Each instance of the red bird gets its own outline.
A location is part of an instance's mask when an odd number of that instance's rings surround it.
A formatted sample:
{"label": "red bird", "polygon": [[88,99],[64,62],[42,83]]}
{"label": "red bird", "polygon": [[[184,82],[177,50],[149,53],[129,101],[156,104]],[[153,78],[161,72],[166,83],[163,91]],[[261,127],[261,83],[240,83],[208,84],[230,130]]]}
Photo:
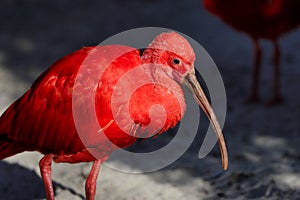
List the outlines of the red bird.
{"label": "red bird", "polygon": [[245,1],[237,0],[204,0],[204,5],[206,9],[234,28],[249,35],[253,39],[254,47],[254,53],[255,57],[253,74],[252,87],[249,101],[254,102],[259,100],[258,89],[258,84],[260,72],[260,67],[262,54],[260,45],[259,44],[259,39],[268,39],[272,41],[274,46],[273,60],[274,72],[273,96],[270,102],[272,104],[279,103],[283,100],[280,94],[280,71],[279,67],[280,59],[280,49],[278,43],[278,38],[288,32],[299,26],[300,22],[300,0],[243,0]]}
{"label": "red bird", "polygon": [[[188,41],[175,32],[161,33],[150,43],[141,56],[139,50],[126,46],[118,45],[98,46],[84,48],[64,57],[58,61],[42,74],[38,78],[27,92],[7,109],[0,118],[0,160],[24,151],[38,151],[45,155],[40,161],[39,165],[48,200],[54,200],[54,194],[51,176],[51,161],[58,162],[76,163],[83,162],[94,162],[90,173],[86,181],[86,199],[91,200],[95,198],[97,178],[101,165],[115,149],[127,147],[131,145],[137,140],[138,136],[160,134],[177,124],[181,119],[185,109],[184,95],[180,85],[186,85],[191,91],[195,99],[209,118],[217,135],[222,155],[223,166],[225,170],[228,165],[227,151],[222,132],[215,115],[200,85],[197,81],[194,68],[195,54]],[[165,120],[162,124],[159,117],[151,122],[151,111],[148,112],[152,105],[161,104],[165,110]],[[134,88],[138,83],[139,79],[148,82],[132,92],[129,101],[126,92],[126,88]],[[129,122],[124,115],[126,105],[130,116]],[[115,94],[116,87],[121,79],[123,80],[120,84],[121,90]],[[87,97],[94,93],[94,102],[90,103]],[[91,113],[95,113],[95,119],[91,118]],[[98,123],[102,128],[96,127],[94,122]],[[133,75],[128,77],[124,76],[129,73]],[[97,77],[101,71],[101,77]]]}

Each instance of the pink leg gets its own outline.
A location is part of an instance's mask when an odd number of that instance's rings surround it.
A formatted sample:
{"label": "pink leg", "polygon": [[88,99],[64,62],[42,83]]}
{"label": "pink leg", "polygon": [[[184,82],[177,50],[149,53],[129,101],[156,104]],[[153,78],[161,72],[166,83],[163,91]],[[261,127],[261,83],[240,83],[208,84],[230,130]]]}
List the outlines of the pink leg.
{"label": "pink leg", "polygon": [[273,41],[274,49],[273,58],[274,72],[273,95],[273,96],[269,103],[271,105],[277,104],[282,102],[282,98],[280,94],[280,70],[279,66],[280,62],[280,50],[277,39]]}
{"label": "pink leg", "polygon": [[251,91],[250,95],[248,99],[248,102],[251,103],[259,101],[258,91],[258,87],[260,72],[261,61],[262,53],[261,48],[257,39],[253,39],[254,47],[254,52],[255,56],[254,61],[253,75],[252,80]]}
{"label": "pink leg", "polygon": [[86,193],[86,199],[89,200],[93,200],[95,199],[96,189],[96,184],[100,168],[103,161],[99,160],[95,160],[89,175],[86,181],[85,187]]}
{"label": "pink leg", "polygon": [[40,161],[39,163],[40,169],[41,174],[45,189],[46,193],[46,196],[47,200],[55,200],[53,187],[52,183],[51,172],[51,167],[53,156],[52,154],[48,154],[50,155],[45,155]]}

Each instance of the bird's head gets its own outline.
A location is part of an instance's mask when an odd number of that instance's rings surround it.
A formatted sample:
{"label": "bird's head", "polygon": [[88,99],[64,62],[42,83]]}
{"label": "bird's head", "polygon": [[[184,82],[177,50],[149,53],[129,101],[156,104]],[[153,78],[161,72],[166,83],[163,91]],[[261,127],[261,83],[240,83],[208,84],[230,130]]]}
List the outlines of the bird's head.
{"label": "bird's head", "polygon": [[186,74],[194,70],[193,66],[195,59],[195,54],[193,49],[189,43],[185,38],[178,34],[174,32],[166,32],[168,33],[163,33],[159,35],[149,44],[147,48],[143,54],[142,59],[144,62],[149,63],[161,64],[169,67],[165,67],[164,70],[170,78],[180,83],[182,83]]}
{"label": "bird's head", "polygon": [[207,116],[208,117],[217,136],[222,156],[222,164],[224,169],[227,169],[228,165],[228,159],[227,150],[224,138],[221,129],[214,112],[202,88],[197,80],[195,73],[194,64],[196,56],[192,47],[186,39],[182,36],[177,33],[173,32],[167,32],[159,35],[150,43],[142,55],[142,59],[144,63],[152,63],[164,66],[162,72],[180,84],[186,86],[192,93],[194,98],[199,105]]}

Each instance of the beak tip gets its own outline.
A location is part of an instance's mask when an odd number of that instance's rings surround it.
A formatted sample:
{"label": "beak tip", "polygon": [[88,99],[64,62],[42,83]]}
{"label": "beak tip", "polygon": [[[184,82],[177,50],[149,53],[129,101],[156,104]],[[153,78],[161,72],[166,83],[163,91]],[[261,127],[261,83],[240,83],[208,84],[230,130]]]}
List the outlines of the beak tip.
{"label": "beak tip", "polygon": [[[224,171],[228,169],[228,158],[227,151],[224,151],[223,150],[222,155],[222,167]],[[223,153],[224,152],[226,153],[224,155]]]}
{"label": "beak tip", "polygon": [[224,171],[228,169],[228,163],[226,163],[222,165],[222,167]]}

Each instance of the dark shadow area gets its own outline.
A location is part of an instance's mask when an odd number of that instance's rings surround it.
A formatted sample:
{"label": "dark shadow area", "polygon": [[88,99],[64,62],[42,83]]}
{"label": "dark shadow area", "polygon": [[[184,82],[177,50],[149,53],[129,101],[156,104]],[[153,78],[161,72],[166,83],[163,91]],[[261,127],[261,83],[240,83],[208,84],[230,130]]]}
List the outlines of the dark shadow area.
{"label": "dark shadow area", "polygon": [[38,199],[45,198],[45,194],[42,179],[32,170],[30,170],[17,164],[11,164],[4,162],[0,162],[0,175],[1,179],[0,186],[0,198],[9,200],[26,199]]}
{"label": "dark shadow area", "polygon": [[[0,41],[2,62],[7,69],[11,71],[18,79],[30,84],[39,74],[60,58],[84,46],[96,45],[112,35],[133,28],[147,26],[158,26],[172,28],[183,32],[185,28],[179,25],[184,23],[178,16],[179,7],[172,5],[173,9],[169,9],[169,1],[151,1],[147,0],[137,1],[102,1],[91,1],[88,3],[77,0],[73,1],[56,2],[50,1],[41,2],[34,0],[29,1],[19,0],[11,1],[5,0],[0,2]],[[164,9],[160,12],[156,12],[156,18],[152,17],[152,12],[156,10],[156,5]],[[173,3],[180,5],[179,1]],[[181,7],[186,10],[189,8]]]}
{"label": "dark shadow area", "polygon": [[[0,164],[0,199],[13,200],[23,200],[42,199],[46,199],[45,192],[43,182],[41,178],[37,175],[35,171],[28,169],[17,164],[11,164],[1,161]],[[83,195],[78,193],[71,188],[54,181],[53,184],[55,194],[58,188],[62,190],[67,190],[73,195],[77,196],[82,199],[85,199]]]}

